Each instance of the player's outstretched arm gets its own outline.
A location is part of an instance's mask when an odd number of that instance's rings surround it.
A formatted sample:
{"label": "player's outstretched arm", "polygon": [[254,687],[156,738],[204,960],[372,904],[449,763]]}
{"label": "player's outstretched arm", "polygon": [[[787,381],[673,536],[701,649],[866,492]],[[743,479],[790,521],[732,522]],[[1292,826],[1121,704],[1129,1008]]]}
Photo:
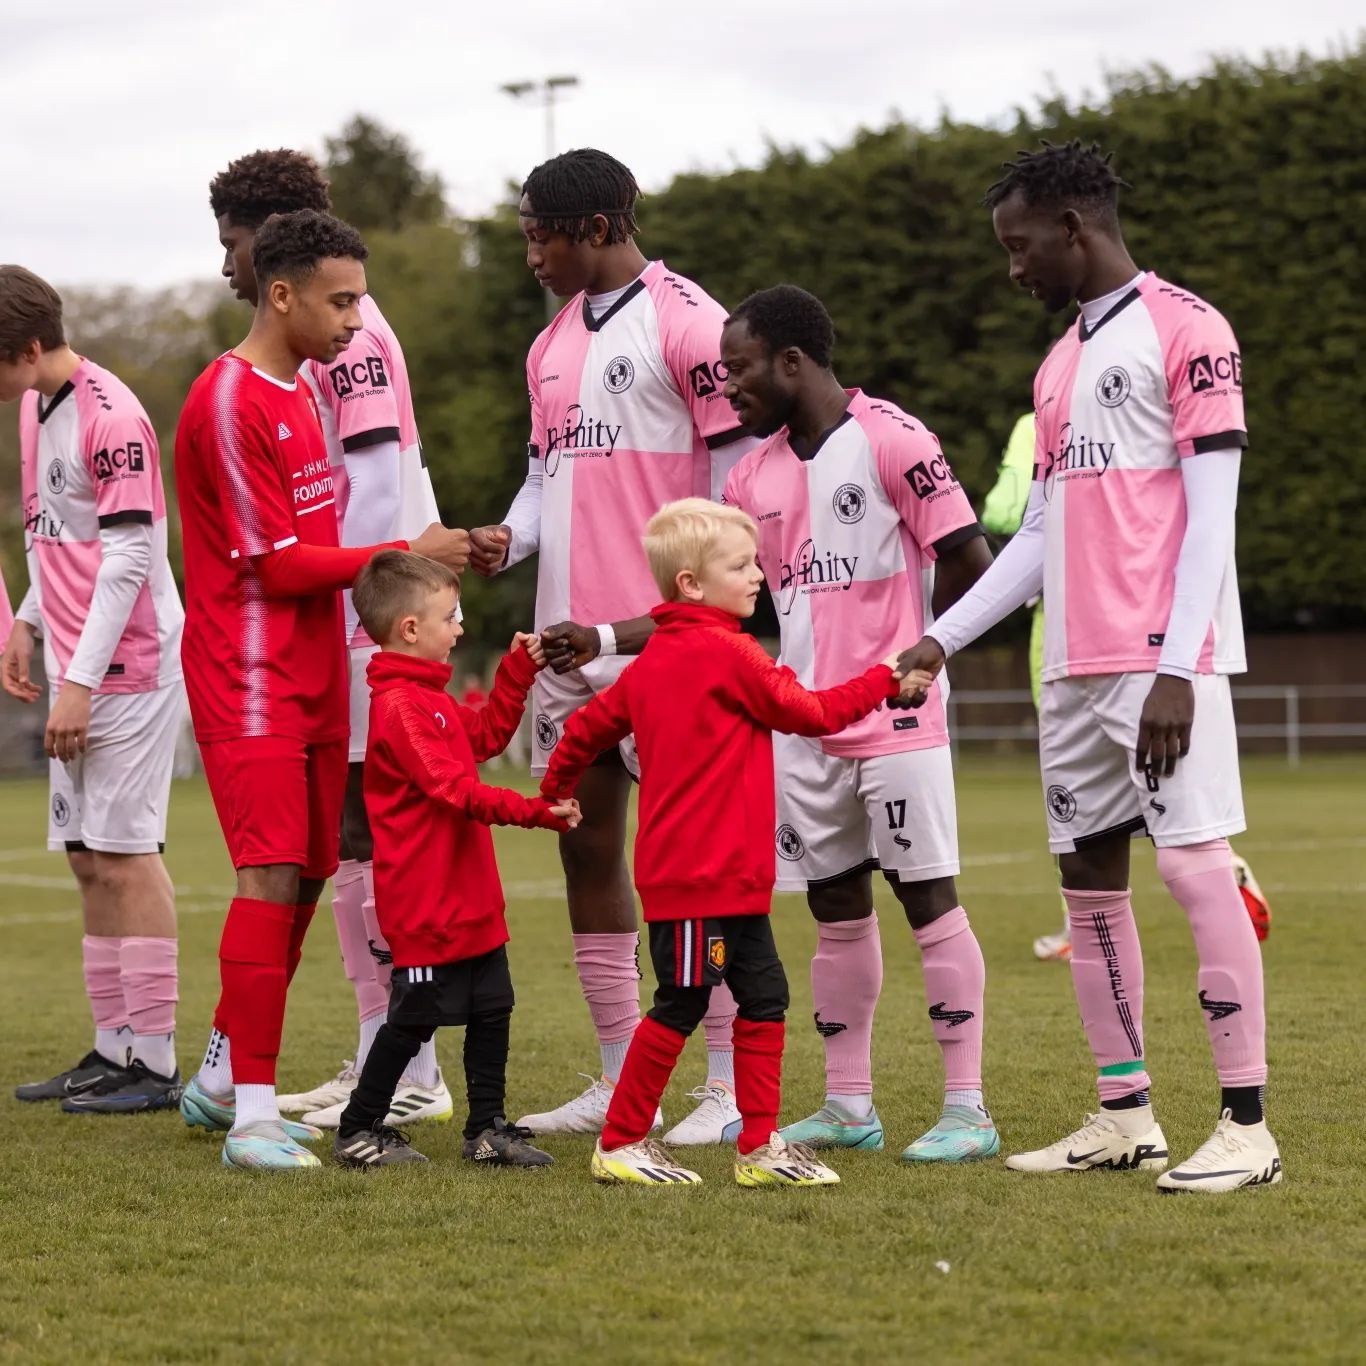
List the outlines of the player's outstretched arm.
{"label": "player's outstretched arm", "polygon": [[899,695],[900,683],[887,663],[881,663],[843,684],[814,692],[803,687],[789,668],[777,666],[751,637],[738,635],[724,637],[736,656],[732,680],[745,710],[760,724],[771,730],[812,737],[834,734],[872,712],[881,703]]}
{"label": "player's outstretched arm", "polygon": [[585,769],[605,750],[625,739],[633,730],[629,701],[630,676],[633,666],[629,666],[618,681],[570,716],[550,759],[548,769],[540,785],[540,791],[547,800],[558,800],[572,794]]}
{"label": "player's outstretched arm", "polygon": [[537,551],[539,543],[544,470],[540,456],[530,455],[528,461],[528,472],[502,523],[478,528],[471,532],[472,550],[471,565],[482,577],[490,577],[518,563]]}
{"label": "player's outstretched arm", "polygon": [[519,632],[514,638],[508,654],[500,661],[488,699],[480,708],[457,705],[457,712],[477,762],[481,763],[503,752],[516,733],[524,714],[527,695],[536,674],[545,662],[538,636]]}
{"label": "player's outstretched arm", "polygon": [[1044,562],[1044,503],[1042,482],[1035,481],[1024,519],[1019,531],[967,592],[934,623],[934,636],[946,657],[951,656],[1042,591]]}
{"label": "player's outstretched arm", "polygon": [[602,626],[583,626],[570,620],[545,627],[540,634],[548,665],[556,674],[563,674],[579,669],[596,658],[611,655],[635,656],[640,653],[654,632],[654,619],[647,615]]}

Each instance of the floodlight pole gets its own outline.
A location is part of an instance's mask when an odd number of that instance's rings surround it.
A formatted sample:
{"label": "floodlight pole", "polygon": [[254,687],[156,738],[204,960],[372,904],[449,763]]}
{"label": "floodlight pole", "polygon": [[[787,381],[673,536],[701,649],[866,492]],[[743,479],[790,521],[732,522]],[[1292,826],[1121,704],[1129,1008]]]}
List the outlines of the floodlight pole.
{"label": "floodlight pole", "polygon": [[[558,92],[579,86],[579,78],[574,75],[556,75],[534,80],[526,80],[504,83],[500,88],[502,92],[517,100],[529,97],[540,100],[545,110],[545,157],[550,160],[555,154],[556,147],[555,130],[555,110]],[[546,290],[546,313],[548,321],[553,319],[558,311],[559,305],[552,293]]]}

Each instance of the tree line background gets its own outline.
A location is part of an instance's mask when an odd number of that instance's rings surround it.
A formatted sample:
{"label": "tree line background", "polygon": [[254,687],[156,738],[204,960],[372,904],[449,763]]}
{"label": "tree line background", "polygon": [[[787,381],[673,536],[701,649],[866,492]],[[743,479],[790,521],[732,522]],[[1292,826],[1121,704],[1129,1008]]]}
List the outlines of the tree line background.
{"label": "tree line background", "polygon": [[[1241,485],[1238,554],[1246,622],[1255,631],[1366,624],[1362,358],[1366,348],[1366,45],[1332,58],[1218,63],[1197,79],[1177,81],[1156,68],[1112,78],[1103,101],[1077,107],[1052,97],[1004,130],[945,120],[932,129],[894,123],[817,156],[773,146],[763,166],[721,174],[685,174],[642,204],[640,244],[731,306],[755,288],[791,280],[824,299],[837,324],[836,370],[844,382],[897,401],[936,430],[975,503],[987,492],[1012,421],[1030,404],[1033,374],[1049,342],[1066,325],[1011,286],[981,198],[1002,161],[1041,138],[1099,140],[1132,186],[1121,198],[1126,237],[1136,261],[1206,297],[1228,316],[1240,340],[1251,443]],[[499,520],[525,474],[525,353],[544,321],[544,298],[527,271],[513,203],[486,218],[460,218],[403,136],[359,116],[325,146],[336,211],[366,233],[370,287],[405,347],[424,446],[446,522],[466,527]],[[69,338],[79,350],[119,373],[142,399],[161,438],[163,469],[171,488],[174,428],[187,387],[212,357],[242,339],[249,321],[242,306],[208,283],[173,291],[65,291]],[[465,624],[475,642],[496,646],[531,620],[535,567],[526,564],[488,584],[470,578]],[[25,586],[15,422],[0,420],[0,558],[15,601]],[[173,560],[179,574],[178,526],[172,517]]]}

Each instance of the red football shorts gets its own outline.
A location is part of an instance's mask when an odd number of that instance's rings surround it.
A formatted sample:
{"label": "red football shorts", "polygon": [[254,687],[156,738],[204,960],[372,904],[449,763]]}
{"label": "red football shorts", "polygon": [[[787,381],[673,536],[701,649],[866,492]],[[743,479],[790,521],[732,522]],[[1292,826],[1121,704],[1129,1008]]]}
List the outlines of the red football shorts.
{"label": "red football shorts", "polygon": [[266,736],[211,742],[200,745],[205,774],[234,868],[287,864],[298,865],[304,878],[326,879],[338,868],[341,817],[348,769],[348,743],[346,739],[311,745],[288,737]]}

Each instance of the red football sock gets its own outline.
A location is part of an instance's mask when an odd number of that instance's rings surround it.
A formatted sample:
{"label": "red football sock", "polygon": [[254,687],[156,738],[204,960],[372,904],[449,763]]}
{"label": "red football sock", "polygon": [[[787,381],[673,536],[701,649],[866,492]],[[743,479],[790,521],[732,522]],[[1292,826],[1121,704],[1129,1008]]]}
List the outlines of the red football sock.
{"label": "red football sock", "polygon": [[274,1085],[276,1064],[282,1035],[292,939],[296,922],[297,907],[239,897],[232,900],[219,948],[222,995],[217,1017],[226,1017],[234,1085]]}
{"label": "red football sock", "polygon": [[785,1035],[784,1021],[758,1022],[741,1017],[736,1018],[734,1026],[736,1101],[742,1117],[742,1128],[736,1145],[739,1154],[746,1154],[768,1143],[771,1136],[778,1128],[781,1092],[781,1069]]}
{"label": "red football sock", "polygon": [[688,1037],[647,1015],[636,1028],[610,1102],[601,1140],[603,1150],[608,1151],[641,1141],[650,1132],[660,1100]]}

